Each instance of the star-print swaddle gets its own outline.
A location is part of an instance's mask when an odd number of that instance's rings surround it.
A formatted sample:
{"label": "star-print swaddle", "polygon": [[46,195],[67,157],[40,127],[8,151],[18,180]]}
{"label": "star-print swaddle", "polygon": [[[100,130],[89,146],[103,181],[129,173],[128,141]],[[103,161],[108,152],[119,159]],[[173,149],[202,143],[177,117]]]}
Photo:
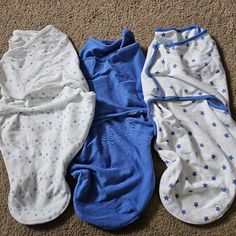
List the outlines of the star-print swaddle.
{"label": "star-print swaddle", "polygon": [[54,27],[50,25],[40,31],[26,30],[27,31],[15,30],[12,37],[9,41],[9,49],[4,55],[0,63],[0,81],[2,97],[0,104],[0,147],[6,166],[10,183],[10,188],[8,205],[11,214],[18,222],[26,224],[35,224],[47,222],[55,218],[65,210],[70,200],[70,190],[64,177],[69,162],[80,149],[87,136],[93,118],[95,102],[95,94],[88,91],[88,86],[79,67],[79,60],[76,52],[67,36]]}
{"label": "star-print swaddle", "polygon": [[206,30],[196,25],[181,29],[157,29],[153,40],[148,50],[148,54],[142,74],[142,84],[145,100],[149,104],[157,129],[157,137],[154,145],[160,156],[168,166],[161,179],[159,192],[161,200],[168,211],[180,220],[194,224],[202,224],[211,222],[222,216],[233,201],[235,195],[236,179],[236,130],[235,123],[231,117],[228,108],[228,93],[225,74],[215,42]]}
{"label": "star-print swaddle", "polygon": [[141,86],[141,73],[144,62],[144,57],[142,53],[140,45],[135,41],[133,33],[127,29],[123,31],[122,38],[117,40],[97,40],[91,37],[80,52],[81,68],[88,82],[90,89],[96,92],[96,105],[94,121],[87,139],[79,154],[73,159],[70,171],[72,176],[76,179],[77,183],[74,191],[73,201],[76,212],[81,219],[96,226],[107,229],[117,229],[129,224],[138,218],[151,197],[154,189],[155,181],[152,164],[151,147],[151,142],[155,131],[155,127],[152,120],[148,118],[147,111],[147,107],[144,101]]}

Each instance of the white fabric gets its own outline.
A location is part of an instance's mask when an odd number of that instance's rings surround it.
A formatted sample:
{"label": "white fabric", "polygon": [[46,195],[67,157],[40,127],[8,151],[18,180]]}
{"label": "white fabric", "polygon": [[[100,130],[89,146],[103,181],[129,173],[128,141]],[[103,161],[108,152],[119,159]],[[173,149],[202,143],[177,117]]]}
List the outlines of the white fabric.
{"label": "white fabric", "polygon": [[[149,48],[147,57],[142,74],[142,83],[145,101],[150,104],[151,113],[157,127],[157,136],[155,142],[155,148],[167,167],[161,179],[159,192],[162,203],[171,214],[183,221],[194,224],[202,224],[212,222],[223,215],[234,199],[236,183],[236,124],[227,111],[228,95],[225,73],[221,63],[219,54],[215,43],[208,33],[198,26],[194,26],[181,30],[172,29],[166,30],[156,30],[154,39]],[[217,108],[213,105],[221,105],[225,109]],[[214,96],[207,99],[208,94]],[[186,99],[186,101],[176,101],[181,99]],[[159,89],[155,81],[159,82]],[[150,99],[156,99],[152,103]]]}
{"label": "white fabric", "polygon": [[10,212],[17,221],[26,224],[35,224],[47,222],[59,216],[66,208],[70,200],[70,190],[65,180],[66,169],[70,161],[80,149],[87,136],[94,115],[95,97],[94,92],[89,92],[87,84],[79,68],[79,60],[76,52],[67,36],[54,27],[49,25],[40,31],[14,31],[13,36],[9,41],[9,50],[4,55],[0,63],[0,79],[1,91],[3,96],[0,102],[0,147],[6,166],[10,183],[9,201],[8,203]]}

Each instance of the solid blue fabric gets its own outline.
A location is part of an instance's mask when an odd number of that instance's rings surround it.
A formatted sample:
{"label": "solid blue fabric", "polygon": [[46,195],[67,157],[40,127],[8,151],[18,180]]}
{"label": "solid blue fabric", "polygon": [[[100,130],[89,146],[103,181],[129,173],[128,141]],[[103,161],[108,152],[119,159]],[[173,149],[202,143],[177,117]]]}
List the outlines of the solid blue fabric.
{"label": "solid blue fabric", "polygon": [[115,41],[101,40],[97,40],[91,37],[80,52],[81,65],[81,69],[87,79],[90,89],[91,90],[96,92],[96,102],[95,119],[101,119],[114,113],[117,117],[123,112],[130,112],[131,115],[134,110],[141,110],[146,107],[143,97],[140,76],[145,59],[140,47],[139,43],[136,43],[132,32],[126,29],[122,31],[124,36],[120,39]]}
{"label": "solid blue fabric", "polygon": [[134,36],[132,32],[125,28],[121,39],[117,40],[97,40],[90,37],[80,53],[81,68],[88,82],[90,89],[96,92],[96,107],[95,116],[92,127],[82,149],[73,160],[70,169],[70,173],[77,181],[73,198],[74,207],[77,215],[83,220],[89,223],[105,229],[117,229],[123,227],[137,219],[149,201],[154,191],[155,183],[151,151],[151,144],[155,131],[155,127],[149,115],[147,107],[143,99],[141,84],[141,73],[145,59],[139,44],[135,42]]}

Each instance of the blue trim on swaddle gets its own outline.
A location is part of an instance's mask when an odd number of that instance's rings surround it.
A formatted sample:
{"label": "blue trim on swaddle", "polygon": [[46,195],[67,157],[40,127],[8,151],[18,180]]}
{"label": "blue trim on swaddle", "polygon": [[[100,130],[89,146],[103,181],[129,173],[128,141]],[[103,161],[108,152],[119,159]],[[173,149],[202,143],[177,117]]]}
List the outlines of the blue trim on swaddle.
{"label": "blue trim on swaddle", "polygon": [[203,29],[202,31],[202,28],[195,24],[192,25],[181,29],[171,28],[158,28],[154,31],[157,32],[161,32],[172,31],[170,30],[175,31],[179,33],[187,31],[187,30],[196,29],[198,30],[198,34],[195,35],[189,38],[182,41],[174,42],[165,43],[161,43],[168,47],[172,47],[180,45],[185,44],[201,36],[207,32],[207,30]]}
{"label": "blue trim on swaddle", "polygon": [[145,70],[146,75],[150,77],[156,86],[157,88],[157,90],[160,95],[160,96],[157,97],[161,99],[164,98],[162,89],[159,83],[152,75],[150,71],[151,71],[151,67],[153,66],[155,58],[156,58],[158,51],[157,52],[158,47],[157,45],[153,45],[154,53],[152,55],[151,59],[148,64]]}
{"label": "blue trim on swaddle", "polygon": [[[154,101],[188,101],[192,101],[203,100],[207,100],[209,105],[214,108],[226,111],[227,113],[228,111],[227,105],[224,105],[218,98],[213,95],[203,95],[201,96],[188,96],[184,97],[172,96],[168,96],[160,98],[161,97],[156,97],[152,99],[149,100]],[[212,101],[214,101],[221,104],[217,104]]]}
{"label": "blue trim on swaddle", "polygon": [[[157,88],[157,91],[159,95],[154,97],[154,99],[149,99],[152,101],[176,101],[207,100],[209,105],[214,108],[221,110],[222,110],[228,113],[229,112],[228,107],[227,105],[226,105],[219,99],[215,96],[210,94],[209,95],[193,96],[187,96],[183,97],[175,96],[165,96],[161,86],[160,84],[151,73],[151,68],[154,64],[155,59],[158,53],[158,49],[160,45],[164,45],[168,47],[173,47],[179,45],[185,44],[201,36],[207,32],[207,30],[203,29],[197,25],[192,25],[181,29],[171,28],[158,28],[154,31],[157,32],[164,32],[168,31],[173,30],[177,32],[182,32],[196,28],[198,30],[198,34],[194,35],[194,36],[187,39],[179,42],[159,43],[153,45],[153,47],[154,51],[150,60],[145,70],[146,75],[152,79]],[[150,101],[149,104],[150,106]]]}
{"label": "blue trim on swaddle", "polygon": [[168,28],[157,28],[156,27],[155,32],[162,32],[169,31],[173,30],[179,32],[184,32],[184,31],[196,28],[198,29],[198,32],[201,32],[201,27],[195,24],[192,24],[192,25],[178,29],[179,28],[172,28],[174,27]]}

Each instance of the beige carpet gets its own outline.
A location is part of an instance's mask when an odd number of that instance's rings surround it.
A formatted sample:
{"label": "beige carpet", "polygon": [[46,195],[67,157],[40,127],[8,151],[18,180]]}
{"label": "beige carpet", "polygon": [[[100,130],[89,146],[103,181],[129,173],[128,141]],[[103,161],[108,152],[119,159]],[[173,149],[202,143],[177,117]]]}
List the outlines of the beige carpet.
{"label": "beige carpet", "polygon": [[[128,27],[135,33],[137,39],[142,45],[145,52],[153,37],[153,28],[158,27],[180,27],[195,23],[207,28],[218,44],[228,78],[228,83],[231,96],[231,110],[234,110],[234,119],[236,115],[236,0],[165,0],[161,1],[149,0],[90,0],[50,0],[46,1],[36,0],[0,0],[0,52],[1,56],[7,49],[7,42],[14,29],[40,29],[49,24],[53,24],[67,34],[73,41],[78,51],[90,35],[100,38],[114,39],[120,37],[122,28]],[[195,235],[222,236],[236,235],[236,201],[222,218],[216,222],[205,226],[194,226],[183,223],[171,216],[162,206],[156,190],[150,203],[138,221],[121,230],[110,232],[97,229],[81,221],[75,216],[72,203],[68,208],[59,218],[50,223],[37,226],[25,226],[18,223],[12,218],[8,210],[7,201],[9,185],[3,159],[0,157],[0,235],[64,235],[76,236],[85,235],[136,235],[173,235],[188,236]],[[158,184],[164,169],[162,161],[154,155],[155,170]]]}

